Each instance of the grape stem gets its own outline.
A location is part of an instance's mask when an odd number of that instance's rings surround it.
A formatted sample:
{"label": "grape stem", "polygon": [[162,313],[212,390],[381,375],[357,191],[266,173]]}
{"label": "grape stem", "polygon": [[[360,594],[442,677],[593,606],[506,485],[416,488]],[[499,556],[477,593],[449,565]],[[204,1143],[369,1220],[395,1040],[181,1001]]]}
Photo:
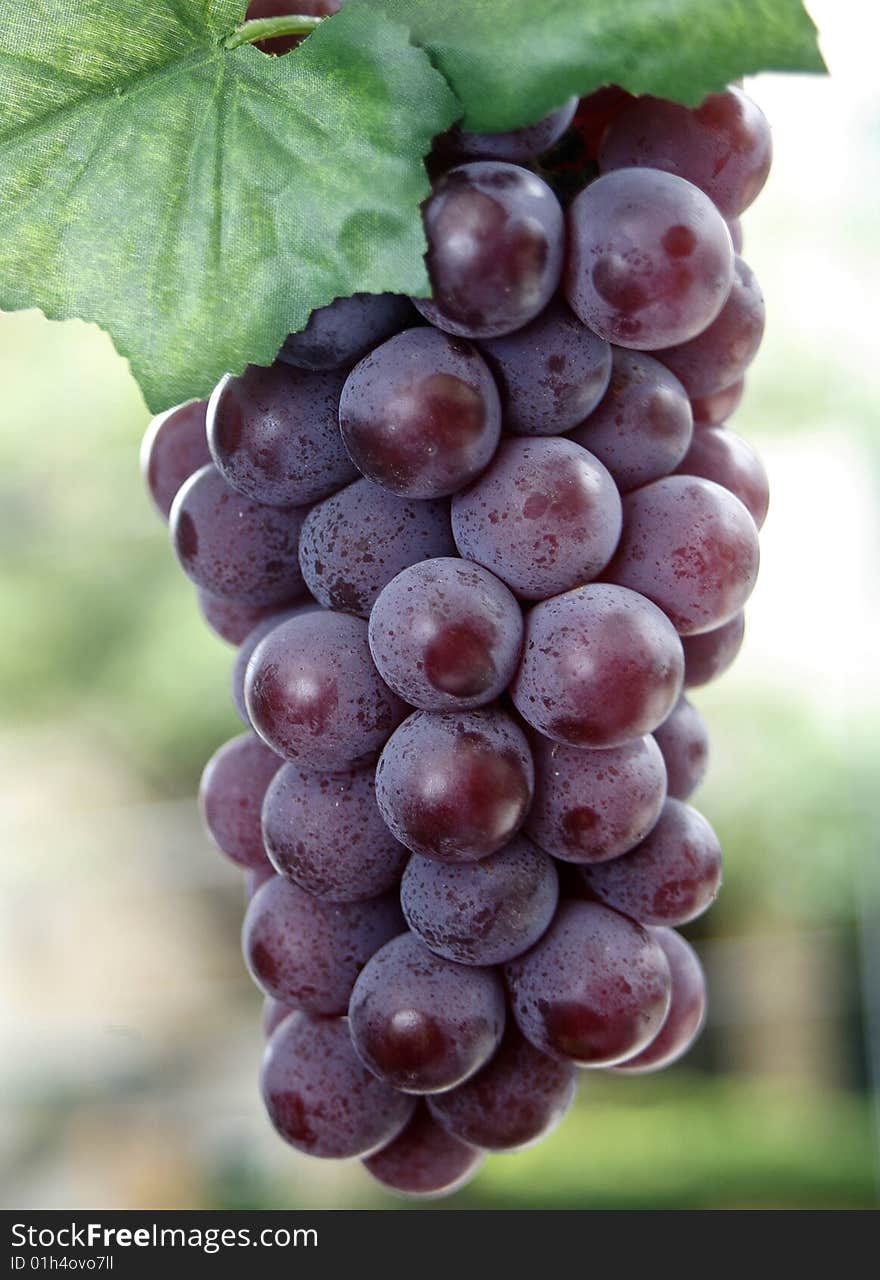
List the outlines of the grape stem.
{"label": "grape stem", "polygon": [[250,20],[243,23],[224,39],[223,46],[228,50],[233,50],[245,44],[250,44],[263,40],[279,37],[312,33],[325,20],[319,17],[300,15],[284,15],[276,17]]}

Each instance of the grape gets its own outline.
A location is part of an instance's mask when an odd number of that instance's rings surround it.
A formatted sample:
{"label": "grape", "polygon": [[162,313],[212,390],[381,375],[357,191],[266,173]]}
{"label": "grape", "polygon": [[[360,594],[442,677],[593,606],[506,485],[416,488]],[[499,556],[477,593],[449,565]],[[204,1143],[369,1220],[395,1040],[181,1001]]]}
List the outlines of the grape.
{"label": "grape", "polygon": [[730,233],[735,254],[741,254],[744,246],[744,239],[741,218],[726,218],[727,225]]}
{"label": "grape", "polygon": [[169,410],[153,418],[142,441],[140,457],[141,472],[157,509],[167,520],[175,496],[185,481],[198,470],[211,462],[206,433],[206,401],[194,401]]}
{"label": "grape", "polygon": [[697,477],[674,475],[657,481],[624,497],[624,527],[617,554],[605,573],[609,580],[642,593],[662,608],[682,635],[696,634],[719,627],[741,609],[754,587],[759,563],[758,537],[754,522],[741,501],[714,482]]}
{"label": "grape", "polygon": [[451,495],[474,478],[491,461],[500,437],[501,413],[497,388],[484,360],[471,344],[427,327],[409,329],[385,342],[357,365],[345,383],[338,411],[344,444],[357,468],[370,480],[401,497],[428,499]]}
{"label": "grape", "polygon": [[483,340],[479,345],[494,375],[500,391],[505,431],[521,435],[560,435],[572,429],[595,408],[606,391],[611,373],[611,347],[578,320],[561,299],[554,299],[538,317],[512,334]]}
{"label": "grape", "polygon": [[432,324],[446,332],[466,337],[491,337],[517,330],[538,314],[550,300],[561,278],[564,244],[563,211],[548,185],[530,171],[507,163],[488,161],[466,164],[451,170],[437,182],[423,212],[428,248],[426,260],[433,293],[433,300],[413,299],[417,308]]}
{"label": "grape", "polygon": [[427,1104],[431,1113],[449,1133],[472,1145],[488,1151],[513,1151],[531,1145],[545,1137],[558,1126],[574,1099],[576,1087],[576,1071],[574,1066],[540,1052],[509,1022],[501,1045],[489,1063],[466,1082],[452,1090],[431,1097]]}
{"label": "grape", "polygon": [[732,415],[741,401],[745,385],[744,378],[740,378],[728,387],[711,395],[691,398],[695,426],[720,426]]}
{"label": "grape", "polygon": [[245,870],[245,902],[249,903],[261,887],[269,880],[275,878],[276,873],[274,868],[267,857],[262,865],[254,869]]}
{"label": "grape", "polygon": [[245,918],[242,937],[243,954],[254,982],[267,995],[295,1009],[326,1016],[345,1013],[355,980],[369,959],[404,926],[396,896],[391,894],[363,903],[328,903],[313,897],[279,875],[263,885],[251,900]]}
{"label": "grape", "polygon": [[525,736],[510,716],[495,708],[461,713],[417,712],[410,716],[392,736],[382,753],[376,773],[376,796],[383,818],[396,838],[413,852],[448,863],[471,862],[492,854],[510,840],[523,823],[533,792],[533,765]]}
{"label": "grape", "polygon": [[669,797],[658,822],[645,840],[634,850],[610,862],[583,867],[581,872],[589,892],[606,904],[647,925],[681,925],[698,917],[712,904],[721,886],[721,850],[714,832],[704,817],[690,806]]}
{"label": "grape", "polygon": [[570,126],[557,143],[534,164],[565,206],[598,174],[597,159],[599,142],[608,124],[630,102],[634,100],[630,94],[616,86],[607,86],[581,99]]}
{"label": "grape", "polygon": [[280,605],[256,606],[244,605],[230,599],[214,595],[198,587],[197,592],[197,601],[204,620],[214,633],[232,645],[241,645],[250,634],[279,614]]}
{"label": "grape", "polygon": [[408,856],[407,850],[392,838],[381,817],[375,799],[374,771],[371,767],[346,773],[330,774],[311,774],[290,763],[281,767],[267,793],[263,807],[263,835],[268,856],[279,871],[314,896],[334,903],[366,900],[389,890],[398,883]]}
{"label": "grape", "polygon": [[268,368],[250,365],[240,377],[224,376],[213,393],[208,408],[208,435],[213,459],[229,485],[256,502],[274,506],[306,506],[326,497],[355,478],[357,473],[346,452],[338,427],[339,400],[345,378],[341,372],[314,373],[278,363]]}
{"label": "grape", "polygon": [[769,480],[759,455],[745,439],[729,429],[708,427],[697,432],[689,450],[678,468],[679,473],[697,476],[713,481],[734,494],[749,511],[759,529],[763,525],[769,506]]}
{"label": "grape", "polygon": [[544,851],[565,862],[582,863],[611,859],[633,848],[648,834],[659,817],[666,795],[666,771],[660,749],[652,737],[644,736],[621,746],[602,750],[571,748],[536,735],[531,743],[535,767],[535,797],[524,827],[529,835]]}
{"label": "grape", "polygon": [[199,800],[204,822],[211,839],[220,851],[241,867],[260,870],[267,862],[260,827],[260,815],[264,797],[271,780],[282,764],[278,757],[253,734],[247,733],[233,739],[219,749],[207,764],[201,778]]}
{"label": "grape", "polygon": [[595,455],[607,468],[621,491],[625,492],[671,473],[685,455],[691,440],[693,427],[692,410],[685,391],[678,379],[658,361],[643,353],[614,348],[613,353],[613,370],[608,391],[598,407],[569,437]]}
{"label": "grape", "polygon": [[238,651],[231,674],[231,685],[233,701],[238,715],[245,724],[250,724],[245,699],[245,683],[247,667],[258,644],[277,626],[286,621],[303,613],[317,610],[319,606],[313,602],[305,602],[289,609],[271,612],[268,616],[264,616],[244,636]]}
{"label": "grape", "polygon": [[659,1033],[647,1047],[634,1057],[612,1068],[616,1072],[633,1074],[659,1070],[670,1065],[681,1057],[692,1045],[701,1031],[705,1017],[706,995],[705,980],[699,960],[690,945],[671,928],[651,928],[648,932],[664,951],[670,967],[672,983],[672,993],[669,1013]]}
{"label": "grape", "polygon": [[654,169],[626,169],[598,178],[575,199],[569,210],[569,254],[565,288],[569,304],[582,321],[611,343],[640,350],[667,347],[694,338],[717,317],[730,291],[733,278],[733,251],[729,230],[709,199],[695,187],[681,179]]}
{"label": "grape", "polygon": [[352,1046],[347,1019],[313,1019],[301,1012],[285,1020],[275,1031],[266,1049],[261,1072],[261,1092],[270,1120],[283,1139],[296,1148],[312,1156],[339,1159],[367,1155],[390,1142],[406,1126],[414,1110],[414,1100],[376,1079],[359,1061]]}
{"label": "grape", "polygon": [[615,85],[607,85],[582,98],[576,112],[572,127],[584,141],[587,153],[592,160],[598,160],[599,152],[603,136],[612,122],[636,100],[629,92]]}
{"label": "grape", "polygon": [[382,590],[371,612],[369,626],[370,651],[381,676],[407,703],[424,710],[468,709],[488,703],[502,694],[515,673],[522,647],[523,623],[519,606],[507,587],[481,566],[455,558],[442,557],[421,562],[402,571]]}
{"label": "grape", "polygon": [[412,934],[406,932],[385,945],[364,967],[351,996],[349,1015],[354,1046],[365,1066],[381,1079],[409,1093],[435,1093],[455,1086],[474,1074],[491,1057],[501,1040],[506,1013],[502,984],[494,970],[460,965],[434,955]]}
{"label": "grape", "polygon": [[682,696],[668,718],[653,734],[666,766],[668,795],[679,800],[686,800],[699,786],[707,770],[709,753],[709,734],[704,718],[695,706]]}
{"label": "grape", "polygon": [[305,612],[274,628],[256,647],[248,666],[245,681],[246,708],[253,727],[278,754],[309,769],[337,771],[372,762],[395,727],[405,718],[406,707],[379,678],[369,654],[366,622],[344,614],[327,611]]}
{"label": "grape", "polygon": [[298,509],[264,506],[244,497],[226,484],[217,468],[210,464],[194,474],[179,491],[170,514],[171,536],[176,553],[186,575],[205,591],[245,605],[262,607],[279,605],[304,594],[304,585],[297,558],[299,534],[305,512]]}
{"label": "grape", "polygon": [[408,925],[435,954],[462,964],[493,965],[508,961],[531,947],[546,930],[554,914],[558,899],[558,879],[552,860],[521,835],[516,837],[500,850],[479,862],[450,866],[416,855],[409,861],[401,886],[401,905]]}
{"label": "grape", "polygon": [[744,613],[740,612],[721,627],[698,635],[684,637],[682,641],[685,657],[684,688],[704,686],[719,676],[730,667],[740,651],[744,637],[745,621]]}
{"label": "grape", "polygon": [[409,1197],[423,1199],[447,1195],[461,1188],[476,1174],[484,1158],[482,1153],[449,1133],[434,1120],[424,1104],[418,1104],[412,1119],[402,1133],[387,1146],[364,1161],[364,1166],[373,1177],[387,1188]]}
{"label": "grape", "polygon": [[367,617],[381,589],[405,567],[431,557],[455,555],[448,501],[418,502],[398,498],[366,480],[360,480],[315,507],[305,521],[300,541],[301,570],[312,594],[322,605]]}
{"label": "grape", "polygon": [[664,952],[640,925],[599,903],[579,901],[562,902],[555,921],[539,944],[504,967],[514,1016],[523,1035],[540,1051],[584,1067],[606,1067],[631,1057],[645,1048],[660,1030],[670,1005],[670,971]]}
{"label": "grape", "polygon": [[567,130],[577,110],[578,99],[574,97],[532,125],[506,132],[490,133],[472,133],[455,127],[437,141],[437,150],[443,155],[449,155],[459,159],[475,158],[494,161],[524,162],[547,151]]}
{"label": "grape", "polygon": [[741,378],[757,353],[763,335],[765,318],[764,300],[755,275],[744,261],[736,257],[734,279],[730,295],[715,320],[704,330],[690,341],[657,352],[657,358],[673,372],[693,398],[717,394]]}
{"label": "grape", "polygon": [[539,733],[570,746],[597,748],[617,747],[652,731],[668,716],[681,691],[684,661],[680,640],[661,610],[635,592],[604,584],[592,584],[537,605],[527,617],[524,656],[511,690],[516,709]]}
{"label": "grape", "polygon": [[411,324],[417,316],[408,298],[392,294],[375,295],[358,293],[348,297],[339,297],[328,305],[313,311],[305,328],[299,332],[289,335],[278,354],[278,360],[295,367],[315,371],[325,371],[350,368],[376,346]]}
{"label": "grape", "polygon": [[666,171],[694,183],[711,199],[726,218],[736,218],[757,197],[768,176],[773,153],[769,126],[761,110],[739,89],[733,88],[709,96],[695,109],[647,95],[639,98],[613,121],[603,138],[598,159],[603,173],[639,165]]}
{"label": "grape", "polygon": [[597,577],[611,558],[621,531],[621,503],[614,481],[602,463],[571,440],[548,438],[509,438],[503,441],[492,464],[478,481],[452,500],[452,528],[460,554],[489,568],[521,598],[542,600]]}
{"label": "grape", "polygon": [[262,1029],[264,1038],[268,1040],[279,1025],[289,1016],[295,1012],[291,1007],[271,997],[266,997],[263,1004],[262,1019]]}

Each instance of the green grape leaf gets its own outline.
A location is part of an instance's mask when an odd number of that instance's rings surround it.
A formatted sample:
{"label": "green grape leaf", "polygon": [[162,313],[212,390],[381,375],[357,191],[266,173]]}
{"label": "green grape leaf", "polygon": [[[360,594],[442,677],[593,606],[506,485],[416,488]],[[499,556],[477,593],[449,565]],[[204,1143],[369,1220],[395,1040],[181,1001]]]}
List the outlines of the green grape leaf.
{"label": "green grape leaf", "polygon": [[275,60],[246,45],[230,52],[222,41],[244,17],[244,0],[32,0],[0,19],[0,310],[38,307],[54,320],[77,316],[105,327],[130,365],[152,410],[206,394],[224,371],[240,371],[248,361],[270,363],[287,333],[303,327],[312,309],[353,291],[429,293],[419,206],[429,188],[422,161],[433,136],[450,125],[461,109],[425,53],[411,44],[407,28],[378,12],[357,7],[326,23],[293,54]]}
{"label": "green grape leaf", "polygon": [[800,0],[371,0],[356,0],[356,5],[383,12],[409,24],[416,42],[426,48],[464,105],[464,126],[474,131],[499,131],[534,122],[573,95],[583,95],[607,83],[616,83],[635,93],[651,93],[695,106],[708,94],[745,75],[765,70],[824,71],[814,26]]}

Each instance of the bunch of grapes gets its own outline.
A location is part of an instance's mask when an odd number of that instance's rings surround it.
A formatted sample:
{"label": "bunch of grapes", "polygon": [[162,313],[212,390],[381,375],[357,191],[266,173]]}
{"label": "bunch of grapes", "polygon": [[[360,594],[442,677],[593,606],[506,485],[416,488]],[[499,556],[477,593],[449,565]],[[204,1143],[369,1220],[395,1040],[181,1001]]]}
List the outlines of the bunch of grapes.
{"label": "bunch of grapes", "polygon": [[[743,641],[743,607],[755,583],[768,482],[756,453],[726,425],[763,332],[763,298],[742,258],[739,216],[761,190],[770,165],[770,131],[759,109],[735,87],[695,108],[606,89],[516,133],[478,136],[454,129],[431,155],[434,188],[424,208],[432,300],[358,295],[333,302],[286,342],[273,366],[223,378],[209,401],[175,409],[152,424],[144,450],[146,477],[210,627],[238,648],[231,691],[246,731],[218,750],[204,773],[201,804],[212,841],[248,874],[244,958],[266,1001],[262,1093],[271,1122],[289,1144],[316,1157],[359,1158],[382,1184],[408,1195],[446,1194],[471,1177],[486,1153],[520,1149],[551,1131],[571,1104],[579,1071],[649,1072],[674,1062],[696,1038],[705,1014],[704,978],[692,948],[675,930],[705,912],[721,885],[720,847],[710,825],[688,802],[707,766],[707,728],[686,694],[728,668]],[[588,159],[586,186],[571,194],[572,155]]]}

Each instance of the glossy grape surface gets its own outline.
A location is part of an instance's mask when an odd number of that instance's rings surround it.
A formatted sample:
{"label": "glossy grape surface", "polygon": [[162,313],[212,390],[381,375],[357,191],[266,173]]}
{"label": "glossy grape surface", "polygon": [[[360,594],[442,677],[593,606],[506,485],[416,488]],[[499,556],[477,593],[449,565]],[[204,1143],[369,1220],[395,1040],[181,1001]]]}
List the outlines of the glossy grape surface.
{"label": "glossy grape surface", "polygon": [[479,159],[521,163],[545,152],[563,135],[571,123],[578,106],[578,98],[573,98],[535,123],[515,130],[495,133],[474,133],[455,128],[438,140],[440,152],[461,159]]}
{"label": "glossy grape surface", "polygon": [[684,685],[686,689],[705,685],[720,676],[732,665],[742,646],[745,629],[745,615],[741,612],[721,627],[698,635],[683,637],[682,642],[685,658],[685,670]]}
{"label": "glossy grape surface", "polygon": [[695,427],[710,426],[719,426],[725,423],[735,411],[741,401],[745,388],[744,378],[740,378],[724,389],[708,396],[691,398]]}
{"label": "glossy grape surface", "polygon": [[243,637],[231,672],[231,689],[234,705],[239,716],[245,724],[250,725],[245,698],[245,683],[248,664],[257,646],[276,626],[302,613],[315,610],[319,607],[313,602],[307,601],[289,608],[271,612],[259,620]]}
{"label": "glossy grape surface", "polygon": [[278,605],[258,606],[244,605],[230,599],[214,595],[199,588],[196,593],[199,609],[205,622],[214,633],[228,643],[234,645],[241,645],[252,632],[271,618],[283,611],[283,607]]}
{"label": "glossy grape surface", "polygon": [[412,323],[417,316],[408,298],[392,294],[375,295],[358,293],[348,297],[337,298],[327,306],[313,311],[305,328],[299,332],[289,335],[278,354],[278,360],[298,368],[317,371],[348,369],[375,347]]}
{"label": "glossy grape surface", "polygon": [[206,419],[207,401],[195,401],[174,408],[153,418],[142,441],[140,459],[141,471],[155,505],[160,514],[167,519],[175,496],[186,480],[198,470],[211,462],[206,433]]}
{"label": "glossy grape surface", "polygon": [[424,1199],[448,1195],[464,1186],[477,1173],[484,1159],[483,1153],[447,1132],[432,1116],[424,1105],[420,1103],[406,1128],[387,1146],[364,1160],[364,1167],[382,1185],[409,1198]]}
{"label": "glossy grape surface", "polygon": [[709,761],[709,737],[707,725],[700,711],[683,696],[665,722],[654,731],[654,737],[663,757],[666,768],[669,797],[684,801],[698,788],[706,773]]}
{"label": "glossy grape surface", "polygon": [[659,927],[649,929],[650,935],[663,949],[670,967],[672,983],[672,996],[668,1015],[658,1035],[642,1052],[613,1069],[618,1072],[634,1074],[664,1069],[680,1058],[693,1044],[703,1027],[706,1008],[706,983],[700,962],[691,946],[672,929]]}
{"label": "glossy grape surface", "polygon": [[698,476],[715,482],[735,495],[746,507],[760,530],[768,511],[770,498],[768,477],[762,461],[755,449],[741,436],[727,428],[705,428],[696,433],[690,448],[678,468],[679,473]]}
{"label": "glossy grape surface", "polygon": [[211,757],[202,775],[199,794],[199,802],[204,822],[212,842],[231,860],[242,867],[260,869],[267,863],[260,828],[260,816],[264,797],[271,780],[282,764],[281,760],[253,734],[244,734],[226,743]]}

